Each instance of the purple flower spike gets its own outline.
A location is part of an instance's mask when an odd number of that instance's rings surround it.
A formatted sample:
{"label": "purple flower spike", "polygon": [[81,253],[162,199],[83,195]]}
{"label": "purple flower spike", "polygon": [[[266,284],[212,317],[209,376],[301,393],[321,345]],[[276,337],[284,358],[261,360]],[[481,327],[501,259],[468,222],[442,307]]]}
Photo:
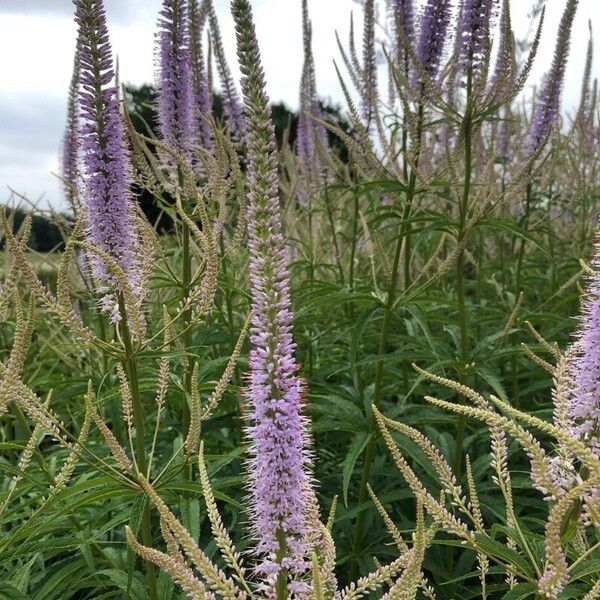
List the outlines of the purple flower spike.
{"label": "purple flower spike", "polygon": [[460,42],[459,50],[461,63],[468,69],[477,70],[483,58],[485,37],[487,32],[494,2],[494,0],[465,0],[462,11],[460,27]]}
{"label": "purple flower spike", "polygon": [[404,34],[409,41],[413,40],[415,35],[414,26],[414,9],[413,0],[390,0],[388,9],[393,31],[396,32],[396,44],[399,49],[403,46],[400,40],[399,28],[402,28]]}
{"label": "purple flower spike", "polygon": [[[451,5],[449,0],[427,0],[421,16],[419,39],[417,44],[416,55],[422,69],[432,81],[436,79],[443,56],[450,16]],[[415,72],[415,83],[419,84],[420,76]]]}
{"label": "purple flower spike", "polygon": [[[88,222],[88,238],[91,243],[111,256],[123,270],[135,291],[139,291],[140,276],[135,251],[137,241],[134,208],[130,192],[131,180],[131,171],[129,154],[127,149],[123,122],[120,114],[118,94],[113,82],[114,78],[113,64],[104,8],[102,0],[74,0],[75,10],[75,20],[78,25],[78,51],[80,63],[80,80],[79,99],[81,126],[80,130],[83,161],[85,168],[86,186],[85,205]],[[92,256],[91,261],[94,274],[97,279],[118,286],[101,257]],[[119,318],[112,298],[108,296],[104,305],[107,310],[111,310],[115,319]]]}
{"label": "purple flower spike", "polygon": [[[162,141],[176,150],[192,165],[193,149],[198,142],[198,130],[197,109],[193,83],[190,42],[187,23],[187,0],[163,0],[162,9],[159,14],[157,42],[158,40],[158,111],[160,130]],[[172,166],[173,159],[165,156],[164,160],[167,165]]]}
{"label": "purple flower spike", "polygon": [[560,22],[557,43],[550,71],[547,73],[534,110],[531,128],[527,144],[527,151],[529,155],[535,153],[546,139],[559,113],[560,98],[569,48],[572,25],[579,0],[568,0]]}
{"label": "purple flower spike", "polygon": [[292,316],[285,239],[282,232],[278,187],[278,166],[274,131],[250,6],[247,0],[232,0],[232,11],[236,26],[238,54],[241,71],[247,133],[248,157],[248,227],[252,300],[252,318],[249,386],[247,390],[251,423],[246,430],[252,444],[249,465],[252,522],[253,532],[257,541],[256,552],[263,560],[258,570],[272,578],[284,573],[301,574],[309,567],[308,535],[310,528],[308,516],[311,500],[307,431],[308,425],[306,417],[302,415],[303,385],[296,373],[298,369],[294,356],[295,346],[292,336]]}

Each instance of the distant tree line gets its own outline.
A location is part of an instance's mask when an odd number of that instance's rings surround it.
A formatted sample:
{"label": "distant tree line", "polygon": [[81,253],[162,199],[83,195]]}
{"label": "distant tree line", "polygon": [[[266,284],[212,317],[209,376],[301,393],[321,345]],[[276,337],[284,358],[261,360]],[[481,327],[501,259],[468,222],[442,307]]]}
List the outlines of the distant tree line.
{"label": "distant tree line", "polygon": [[[43,216],[36,214],[32,215],[31,233],[28,245],[30,248],[39,252],[49,252],[56,249],[62,249],[64,245],[63,237],[57,225]],[[19,230],[29,212],[19,208],[8,210],[8,216],[13,222],[13,228],[15,232]],[[4,250],[4,240],[0,240],[0,250]]]}
{"label": "distant tree line", "polygon": [[[148,126],[154,134],[158,132],[156,108],[156,89],[151,85],[146,84],[141,86],[126,86],[126,100],[133,127],[140,133],[148,134]],[[63,239],[59,228],[52,222],[40,215],[32,215],[32,232],[28,246],[41,253],[63,248]],[[272,114],[277,142],[281,148],[286,132],[289,144],[293,146],[296,142],[298,122],[298,114],[292,111],[283,103],[272,103]],[[140,207],[151,223],[156,222],[160,211],[150,193],[141,189],[135,191],[140,203]],[[326,118],[338,124],[344,131],[349,132],[350,127],[338,108],[324,103],[322,109]],[[344,162],[347,158],[347,149],[338,137],[330,133],[330,145],[336,148],[338,154]],[[213,94],[213,111],[218,122],[223,118],[222,104],[220,94]],[[19,229],[28,211],[19,208],[12,211],[15,231]],[[159,229],[162,231],[170,229],[170,220],[163,216]],[[4,250],[4,243],[0,240],[0,249]]]}

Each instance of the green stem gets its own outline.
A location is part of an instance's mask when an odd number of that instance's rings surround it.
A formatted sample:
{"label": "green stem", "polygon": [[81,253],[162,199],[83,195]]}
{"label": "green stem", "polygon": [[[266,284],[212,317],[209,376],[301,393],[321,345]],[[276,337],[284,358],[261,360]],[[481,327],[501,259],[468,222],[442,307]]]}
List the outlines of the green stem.
{"label": "green stem", "polygon": [[[148,478],[145,443],[144,411],[139,388],[139,379],[136,358],[127,319],[126,307],[122,296],[119,295],[119,304],[121,319],[122,336],[125,353],[123,364],[129,383],[132,400],[133,413],[136,435],[136,461],[139,472]],[[149,508],[147,504],[143,510],[141,525],[142,537],[144,545],[151,547],[153,543],[151,529]],[[150,561],[145,560],[149,595],[152,600],[158,600],[157,583],[154,564]]]}
{"label": "green stem", "polygon": [[[194,361],[191,355],[190,350],[192,343],[192,334],[191,327],[189,326],[191,318],[191,306],[184,311],[183,318],[183,327],[184,327],[182,339],[186,356],[185,368],[183,382],[184,386],[183,409],[183,428],[184,438],[187,436],[190,424],[190,412],[188,403],[188,399],[191,395],[192,381],[194,366]],[[190,234],[190,230],[187,223],[183,221],[182,229],[182,302],[186,303],[190,292],[192,274],[191,269]]]}
{"label": "green stem", "polygon": [[[309,288],[312,289],[313,287],[315,275],[315,252],[313,230],[313,215],[312,194],[309,194],[307,207],[308,211],[309,246],[309,283]],[[312,376],[314,367],[315,358],[314,353],[312,331],[309,324],[307,328],[308,354],[308,373],[309,381]]]}
{"label": "green stem", "polygon": [[[233,306],[231,289],[233,286],[235,273],[234,270],[231,274],[231,281],[226,289],[224,290],[227,316],[230,342],[229,354],[233,353],[236,343],[237,343],[235,330]],[[227,259],[223,258],[222,263],[223,274],[226,279],[229,275],[227,264]],[[220,242],[221,256],[225,257],[225,249],[223,236],[220,236]],[[239,381],[238,367],[236,365],[233,377],[233,382],[237,384]]]}
{"label": "green stem", "polygon": [[[348,279],[348,283],[351,293],[354,288],[354,275],[355,265],[354,267],[358,230],[358,224],[360,204],[358,195],[355,195],[354,204],[352,234],[350,249],[350,259]],[[354,322],[354,303],[350,302],[349,312],[350,312],[351,321]]]}
{"label": "green stem", "polygon": [[[409,179],[409,183],[406,194],[406,200],[400,225],[394,253],[391,275],[387,291],[387,297],[380,334],[378,352],[378,360],[376,364],[375,382],[372,406],[379,407],[382,396],[385,356],[387,352],[390,326],[395,306],[397,285],[399,277],[399,266],[402,250],[409,228],[409,222],[416,186],[416,169],[412,169]],[[376,436],[372,435],[366,447],[363,461],[359,491],[358,506],[362,506],[367,501],[367,486],[376,449]],[[350,572],[350,580],[354,581],[358,575],[360,548],[363,540],[366,515],[366,511],[361,509],[357,517],[353,541],[353,551]],[[423,108],[420,104],[415,155],[415,167],[418,166],[421,136],[421,128],[423,117]],[[369,432],[374,433],[376,426],[371,412],[369,412]]]}
{"label": "green stem", "polygon": [[332,240],[333,240],[336,263],[338,269],[340,280],[341,285],[343,286],[345,282],[345,279],[340,257],[340,250],[336,233],[335,229],[334,218],[332,209],[327,188],[325,188],[325,201],[329,224],[331,229]]}
{"label": "green stem", "polygon": [[[472,172],[472,108],[471,91],[472,85],[470,68],[467,72],[467,104],[463,122],[465,172],[462,197],[459,206],[459,223],[457,243],[460,247],[463,243],[467,234],[466,225],[468,214]],[[459,252],[456,264],[458,322],[460,342],[459,357],[460,362],[459,371],[459,380],[461,384],[466,384],[466,369],[469,359],[469,349],[465,287],[465,253],[463,247]],[[458,481],[461,478],[466,419],[464,415],[459,415],[457,420],[456,429],[454,465],[454,471]]]}
{"label": "green stem", "polygon": [[[287,569],[281,569],[278,573],[276,581],[276,596],[277,600],[287,600],[288,596],[288,573]],[[280,528],[277,532],[276,536],[279,546],[276,557],[277,562],[281,564],[281,563],[287,554],[287,545],[285,539],[285,534]]]}
{"label": "green stem", "polygon": [[[466,226],[469,209],[469,201],[472,172],[472,136],[471,69],[467,70],[467,101],[463,124],[465,172],[462,197],[459,204],[459,217],[457,243],[460,248],[463,244],[467,235]],[[458,379],[461,384],[466,385],[466,372],[469,359],[469,348],[465,285],[465,254],[463,246],[458,255],[456,265],[456,295],[458,316],[459,338],[459,358]],[[466,428],[466,415],[459,414],[456,422],[455,445],[453,468],[456,477],[459,482],[462,474],[463,450]],[[454,578],[454,550],[449,546],[447,553],[447,571],[450,578]],[[450,592],[451,596],[454,592],[454,584]],[[456,402],[461,402],[459,397]]]}
{"label": "green stem", "polygon": [[[515,280],[515,295],[517,298],[522,290],[521,280],[522,274],[522,267],[524,256],[525,244],[526,240],[523,236],[520,241],[520,242],[517,260],[517,264]],[[528,182],[526,190],[526,197],[525,212],[523,222],[523,229],[527,232],[530,216],[532,193],[532,183]]]}

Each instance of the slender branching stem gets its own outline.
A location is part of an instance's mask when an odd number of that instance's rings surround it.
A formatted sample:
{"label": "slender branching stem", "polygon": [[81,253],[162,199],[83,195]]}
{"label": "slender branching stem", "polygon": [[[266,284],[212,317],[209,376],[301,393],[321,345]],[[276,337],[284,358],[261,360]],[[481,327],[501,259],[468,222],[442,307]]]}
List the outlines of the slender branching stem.
{"label": "slender branching stem", "polygon": [[[373,400],[373,406],[379,407],[383,392],[385,356],[387,352],[390,329],[396,302],[396,295],[399,278],[399,268],[403,245],[407,239],[409,221],[415,194],[421,139],[423,116],[423,107],[421,103],[418,110],[417,135],[415,142],[414,168],[410,172],[404,207],[397,237],[383,318],[379,339],[378,356],[376,367]],[[362,506],[367,499],[368,493],[367,485],[369,480],[376,449],[376,437],[372,435],[366,447],[363,461],[359,491],[358,505]],[[359,560],[364,532],[366,513],[364,509],[358,513],[353,540],[353,553],[350,573],[353,581],[358,573]],[[376,426],[372,414],[369,414],[369,432],[374,434]]]}

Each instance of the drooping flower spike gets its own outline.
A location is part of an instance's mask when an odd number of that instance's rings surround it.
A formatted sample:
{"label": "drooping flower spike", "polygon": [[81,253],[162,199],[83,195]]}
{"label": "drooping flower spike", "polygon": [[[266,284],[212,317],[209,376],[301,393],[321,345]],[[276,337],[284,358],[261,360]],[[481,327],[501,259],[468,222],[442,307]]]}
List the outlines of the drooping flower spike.
{"label": "drooping flower spike", "polygon": [[[90,242],[107,255],[121,268],[138,299],[144,294],[140,288],[141,276],[136,254],[138,237],[136,232],[134,208],[130,190],[132,180],[130,160],[119,103],[118,92],[114,84],[114,70],[105,12],[102,0],[74,0],[75,10],[75,20],[78,25],[78,49],[80,64],[80,80],[79,99],[81,124],[80,133],[86,185],[84,202],[87,218],[87,234]],[[91,255],[91,261],[95,279],[117,288],[119,284],[103,259],[96,255]],[[104,308],[111,311],[115,321],[120,318],[114,295],[109,293],[104,299]]]}
{"label": "drooping flower spike", "polygon": [[[157,75],[158,101],[158,117],[162,141],[174,149],[191,165],[193,161],[193,149],[199,142],[197,104],[194,91],[190,41],[188,29],[188,9],[186,0],[163,0],[162,8],[159,14],[157,42],[158,46],[157,51],[158,64]],[[173,158],[165,154],[163,159],[167,166],[173,166]]]}
{"label": "drooping flower spike", "polygon": [[259,570],[268,576],[286,578],[286,573],[303,573],[307,568],[310,498],[309,458],[307,454],[307,418],[301,414],[302,382],[296,373],[298,368],[294,356],[295,346],[292,336],[292,316],[285,240],[282,231],[278,189],[278,170],[274,131],[250,6],[247,0],[232,0],[232,11],[236,27],[238,54],[241,71],[247,133],[248,157],[248,229],[250,256],[250,278],[252,298],[252,318],[249,386],[247,392],[251,423],[246,430],[251,442],[251,459],[249,465],[252,523],[253,532],[257,542],[256,552],[262,559]]}

